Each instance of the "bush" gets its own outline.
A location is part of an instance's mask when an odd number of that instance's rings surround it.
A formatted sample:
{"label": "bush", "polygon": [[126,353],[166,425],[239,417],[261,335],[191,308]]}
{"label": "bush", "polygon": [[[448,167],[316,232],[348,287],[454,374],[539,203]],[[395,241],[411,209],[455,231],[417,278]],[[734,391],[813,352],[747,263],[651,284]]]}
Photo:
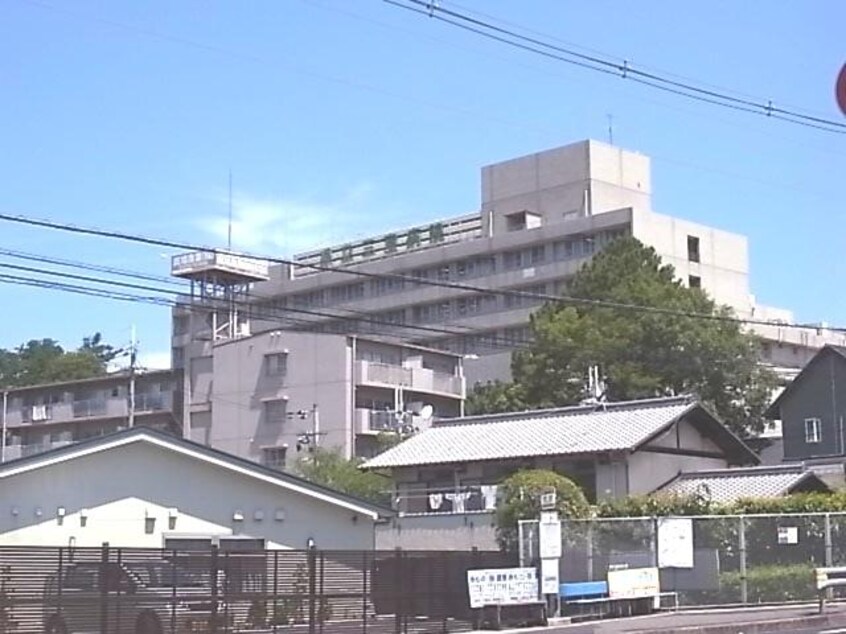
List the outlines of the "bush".
{"label": "bush", "polygon": [[[811,566],[803,564],[780,566],[775,565],[754,567],[747,570],[747,595],[749,603],[777,603],[789,601],[797,601],[814,600],[817,596],[815,586],[814,570]],[[741,602],[741,573],[738,571],[722,572],[719,577],[720,585],[719,591],[706,592],[696,598],[697,603],[709,603],[718,604]]]}
{"label": "bush", "polygon": [[496,528],[498,544],[504,552],[517,552],[517,528],[519,519],[537,519],[540,514],[540,495],[553,488],[556,493],[556,509],[562,519],[569,518],[587,518],[590,512],[590,507],[582,490],[570,479],[548,470],[523,470],[515,473],[502,482],[499,487],[501,500],[497,508]]}

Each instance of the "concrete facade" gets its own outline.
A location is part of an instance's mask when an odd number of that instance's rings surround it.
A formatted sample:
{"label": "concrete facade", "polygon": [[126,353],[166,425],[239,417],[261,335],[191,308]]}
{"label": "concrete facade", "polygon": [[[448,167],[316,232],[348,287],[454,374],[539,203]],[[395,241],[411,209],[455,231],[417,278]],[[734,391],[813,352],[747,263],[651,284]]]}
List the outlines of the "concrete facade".
{"label": "concrete facade", "polygon": [[310,538],[317,547],[327,549],[373,549],[374,529],[379,513],[376,507],[321,488],[294,477],[274,472],[179,439],[137,428],[0,466],[0,545],[96,547],[107,541],[112,546],[162,548],[167,540],[239,536],[265,540],[267,548],[305,549]]}
{"label": "concrete facade", "polygon": [[5,432],[0,455],[4,461],[32,455],[126,428],[133,424],[178,434],[182,432],[182,376],[180,371],[166,370],[138,373],[134,375],[135,389],[134,404],[130,397],[130,376],[126,371],[88,379],[10,389],[2,392],[4,406],[0,412],[0,424]]}
{"label": "concrete facade", "polygon": [[185,377],[185,438],[279,469],[290,468],[296,459],[315,446],[340,450],[346,457],[371,455],[377,450],[379,434],[400,432],[427,427],[434,417],[460,416],[465,392],[461,358],[451,353],[352,336],[274,330],[251,336],[206,343],[207,354],[193,357]]}
{"label": "concrete facade", "polygon": [[[798,330],[784,327],[793,320],[790,312],[757,305],[749,288],[748,246],[746,237],[654,212],[651,202],[652,189],[649,157],[594,141],[586,141],[482,167],[481,204],[478,212],[294,256],[295,265],[272,265],[264,278],[251,278],[249,324],[236,324],[254,333],[277,328],[387,335],[469,356],[465,370],[470,383],[510,376],[510,351],[529,340],[529,316],[542,303],[541,299],[498,296],[471,290],[430,286],[407,279],[353,277],[341,271],[317,271],[308,266],[348,268],[371,274],[395,274],[431,281],[458,283],[482,289],[509,289],[551,294],[565,293],[568,280],[588,259],[616,237],[630,235],[653,247],[684,283],[703,287],[717,302],[731,306],[739,316],[769,321],[753,329],[765,338],[761,360],[789,374],[799,369],[824,343],[846,343],[843,335],[830,332],[823,326]],[[208,324],[194,318],[187,303],[174,311],[174,367],[187,367],[195,356],[190,345]]]}

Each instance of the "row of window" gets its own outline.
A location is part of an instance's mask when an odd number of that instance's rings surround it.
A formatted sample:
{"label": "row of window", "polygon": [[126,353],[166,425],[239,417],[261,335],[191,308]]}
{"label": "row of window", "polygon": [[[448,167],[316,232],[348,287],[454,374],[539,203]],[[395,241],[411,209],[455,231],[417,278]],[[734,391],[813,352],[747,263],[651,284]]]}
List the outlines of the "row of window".
{"label": "row of window", "polygon": [[406,278],[380,278],[323,288],[296,294],[289,298],[281,297],[268,303],[271,308],[316,308],[363,299],[367,296],[372,297],[401,292],[420,285],[408,278],[430,281],[461,281],[493,275],[499,270],[507,271],[523,269],[549,262],[589,257],[612,241],[627,234],[628,230],[623,227],[584,235],[574,236],[557,241],[507,251],[492,255],[482,255],[437,265],[432,267],[398,272]]}
{"label": "row of window", "polygon": [[[87,390],[83,392],[52,392],[28,395],[17,397],[10,397],[8,405],[9,409],[27,409],[33,407],[55,405],[65,403],[98,402],[113,398],[128,396],[128,384],[101,390]],[[159,394],[171,392],[173,388],[169,380],[157,383],[140,384],[136,386],[136,396],[148,394]]]}

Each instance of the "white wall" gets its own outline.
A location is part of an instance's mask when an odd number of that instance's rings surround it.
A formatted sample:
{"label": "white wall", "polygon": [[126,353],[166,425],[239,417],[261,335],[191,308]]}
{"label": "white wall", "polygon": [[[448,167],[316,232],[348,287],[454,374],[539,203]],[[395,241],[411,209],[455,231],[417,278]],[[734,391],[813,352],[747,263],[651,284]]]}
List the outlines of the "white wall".
{"label": "white wall", "polygon": [[[368,517],[252,477],[147,443],[136,442],[129,445],[4,477],[0,489],[0,544],[17,544],[66,546],[72,536],[77,546],[94,546],[106,541],[115,546],[163,546],[163,534],[241,534],[264,538],[277,547],[303,549],[310,537],[322,549],[372,549],[374,542],[374,521]],[[179,515],[172,530],[168,525],[168,508],[178,508]],[[156,517],[153,533],[145,533],[145,516]],[[86,526],[80,526],[80,509],[88,509]],[[57,516],[58,507],[66,508],[66,516],[60,524]],[[242,523],[232,520],[236,510],[244,515]],[[275,513],[284,510],[284,520],[276,521]],[[264,520],[256,519],[256,511],[264,512]]]}

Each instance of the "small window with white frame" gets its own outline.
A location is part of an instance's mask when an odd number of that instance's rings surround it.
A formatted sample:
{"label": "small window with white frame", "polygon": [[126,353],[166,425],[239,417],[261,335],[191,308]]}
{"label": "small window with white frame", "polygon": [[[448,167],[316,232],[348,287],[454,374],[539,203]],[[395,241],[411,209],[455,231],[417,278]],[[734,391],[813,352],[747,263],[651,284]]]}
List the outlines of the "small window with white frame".
{"label": "small window with white frame", "polygon": [[287,361],[288,355],[284,351],[279,353],[265,354],[265,373],[267,376],[280,377],[284,377],[287,372]]}
{"label": "small window with white frame", "polygon": [[804,422],[805,428],[805,442],[808,444],[817,443],[821,443],[821,422],[819,418],[806,418]]}

